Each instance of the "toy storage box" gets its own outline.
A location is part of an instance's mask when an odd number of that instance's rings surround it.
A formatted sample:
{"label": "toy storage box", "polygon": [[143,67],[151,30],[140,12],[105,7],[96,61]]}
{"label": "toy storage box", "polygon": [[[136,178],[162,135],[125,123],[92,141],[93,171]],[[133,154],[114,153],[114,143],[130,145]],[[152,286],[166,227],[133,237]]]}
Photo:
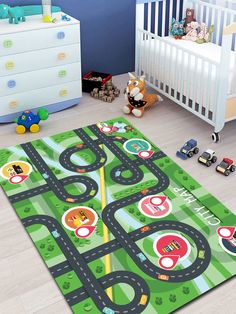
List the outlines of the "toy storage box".
{"label": "toy storage box", "polygon": [[[103,73],[91,71],[89,72],[83,76],[82,81],[82,88],[83,92],[85,92],[90,93],[94,88],[98,88],[100,90],[102,86],[106,84],[112,77],[112,75],[110,74]],[[90,80],[88,79],[92,77],[96,77],[97,78],[101,77],[102,79],[102,81],[98,81]]]}
{"label": "toy storage box", "polygon": [[50,113],[64,109],[79,103],[82,94],[81,89],[81,70],[80,47],[80,22],[72,17],[70,21],[61,21],[61,15],[65,13],[61,12],[53,15],[59,21],[56,23],[42,23],[42,15],[26,16],[26,22],[21,22],[17,25],[8,23],[8,20],[0,20],[0,123],[11,122],[23,111],[27,109],[36,109],[43,106],[48,109]]}

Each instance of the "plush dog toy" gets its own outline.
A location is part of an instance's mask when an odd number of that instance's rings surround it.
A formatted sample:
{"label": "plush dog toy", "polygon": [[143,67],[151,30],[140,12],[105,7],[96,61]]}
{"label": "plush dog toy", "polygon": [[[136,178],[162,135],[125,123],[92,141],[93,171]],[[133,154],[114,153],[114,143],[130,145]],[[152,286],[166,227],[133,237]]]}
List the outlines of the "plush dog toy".
{"label": "plush dog toy", "polygon": [[162,97],[156,94],[148,94],[146,90],[145,76],[141,76],[139,79],[133,75],[134,74],[129,73],[130,80],[129,81],[127,87],[125,91],[125,96],[129,103],[129,104],[124,106],[123,108],[123,112],[127,114],[133,113],[135,117],[142,117],[146,108],[152,107],[156,102],[163,101]]}

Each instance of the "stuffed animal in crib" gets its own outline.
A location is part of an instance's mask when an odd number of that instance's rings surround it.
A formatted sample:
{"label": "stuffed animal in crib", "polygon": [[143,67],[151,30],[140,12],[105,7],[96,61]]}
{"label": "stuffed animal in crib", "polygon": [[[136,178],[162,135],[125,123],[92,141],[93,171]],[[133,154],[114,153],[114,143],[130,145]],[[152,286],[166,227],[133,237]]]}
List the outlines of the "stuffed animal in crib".
{"label": "stuffed animal in crib", "polygon": [[194,17],[194,9],[188,8],[186,10],[186,16],[184,20],[184,30],[186,35],[190,30],[189,28],[191,23],[192,22],[194,21],[195,23],[196,19]]}
{"label": "stuffed animal in crib", "polygon": [[195,42],[196,42],[198,38],[198,34],[199,24],[200,23],[192,21],[190,24],[190,28],[191,28],[186,35],[182,37],[183,39],[188,40]]}
{"label": "stuffed animal in crib", "polygon": [[173,17],[171,26],[170,30],[170,34],[176,39],[181,39],[184,34],[184,20],[180,21],[181,22],[176,21],[175,17],[174,19]]}
{"label": "stuffed animal in crib", "polygon": [[145,109],[152,107],[154,104],[160,101],[163,101],[162,97],[156,94],[148,94],[146,88],[145,76],[142,76],[139,78],[130,73],[129,74],[130,79],[127,86],[127,87],[125,91],[125,96],[129,103],[129,104],[124,106],[123,108],[123,112],[127,114],[133,113],[132,114],[137,117],[142,117],[144,113]]}
{"label": "stuffed animal in crib", "polygon": [[210,42],[212,34],[213,33],[215,28],[214,29],[214,25],[212,25],[209,29],[208,31],[208,26],[204,23],[203,22],[200,26],[200,32],[198,34],[198,39],[195,41],[200,44],[205,43],[206,43]]}

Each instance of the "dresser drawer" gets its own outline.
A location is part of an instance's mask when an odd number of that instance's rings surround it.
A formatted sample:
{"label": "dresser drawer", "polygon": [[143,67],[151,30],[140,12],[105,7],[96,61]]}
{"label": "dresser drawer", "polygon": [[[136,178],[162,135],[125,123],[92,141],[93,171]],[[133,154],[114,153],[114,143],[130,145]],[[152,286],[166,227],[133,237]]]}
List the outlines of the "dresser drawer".
{"label": "dresser drawer", "polygon": [[81,80],[72,82],[58,85],[41,89],[34,90],[23,93],[1,97],[0,98],[0,116],[4,116],[10,114],[23,111],[27,109],[31,109],[48,105],[54,104],[73,99],[80,98],[82,94],[81,91]]}
{"label": "dresser drawer", "polygon": [[[0,56],[12,55],[13,54],[42,49],[73,44],[80,42],[80,23],[72,25],[66,25],[58,27],[28,31],[6,34],[0,36]],[[34,60],[40,63],[42,60]]]}
{"label": "dresser drawer", "polygon": [[2,77],[0,77],[0,96],[10,95],[23,92],[46,87],[56,85],[63,83],[79,80],[81,76],[81,62],[76,62],[78,63],[74,63],[61,66],[35,71],[18,74]]}
{"label": "dresser drawer", "polygon": [[[9,75],[36,70],[72,63],[80,61],[80,47],[78,43],[74,45],[70,45],[57,47],[48,49],[38,50],[30,52],[0,57],[0,77],[3,76]],[[40,62],[37,61],[40,60]]]}

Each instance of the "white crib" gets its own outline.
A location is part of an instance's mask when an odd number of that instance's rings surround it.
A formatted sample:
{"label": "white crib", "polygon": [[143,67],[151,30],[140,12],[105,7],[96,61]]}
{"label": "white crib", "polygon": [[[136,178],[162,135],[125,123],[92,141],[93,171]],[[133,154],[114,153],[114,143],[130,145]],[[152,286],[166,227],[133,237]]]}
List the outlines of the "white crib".
{"label": "white crib", "polygon": [[[231,5],[226,7],[199,0],[192,1],[182,0],[136,0],[136,62],[135,70],[137,75],[145,75],[148,84],[159,92],[170,98],[178,104],[213,126],[214,130],[212,137],[215,142],[219,142],[219,132],[223,129],[225,122],[236,119],[236,12]],[[199,44],[184,40],[176,40],[169,35],[169,28],[171,24],[172,17],[180,20],[185,17],[185,11],[187,7],[195,8],[195,16],[198,22],[204,22],[209,26],[215,24],[215,30],[211,39],[211,43]]]}

